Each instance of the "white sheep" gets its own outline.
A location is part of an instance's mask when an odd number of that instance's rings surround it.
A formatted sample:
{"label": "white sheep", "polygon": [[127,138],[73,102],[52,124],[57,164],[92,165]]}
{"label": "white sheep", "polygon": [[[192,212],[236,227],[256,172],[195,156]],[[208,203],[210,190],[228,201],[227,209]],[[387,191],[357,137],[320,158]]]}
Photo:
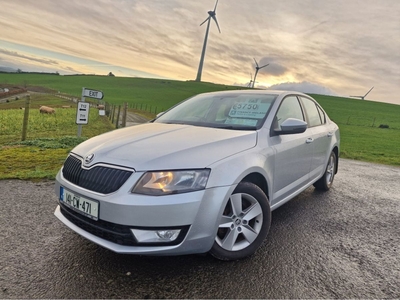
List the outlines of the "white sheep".
{"label": "white sheep", "polygon": [[41,106],[39,109],[40,113],[44,113],[51,114],[55,113],[55,110],[53,108],[46,106]]}

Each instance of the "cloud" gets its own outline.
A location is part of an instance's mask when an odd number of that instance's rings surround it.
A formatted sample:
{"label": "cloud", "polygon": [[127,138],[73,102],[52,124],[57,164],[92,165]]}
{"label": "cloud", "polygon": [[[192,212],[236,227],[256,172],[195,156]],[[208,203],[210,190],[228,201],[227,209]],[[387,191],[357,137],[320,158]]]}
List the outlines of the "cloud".
{"label": "cloud", "polygon": [[282,83],[273,85],[268,87],[267,89],[272,90],[281,90],[296,91],[305,93],[314,94],[332,95],[337,96],[337,93],[334,92],[330,89],[321,85],[309,82],[285,82],[287,83]]}
{"label": "cloud", "polygon": [[38,62],[42,64],[49,65],[58,65],[58,62],[54,60],[43,58],[39,58],[31,56],[28,56],[23,54],[19,54],[19,53],[15,51],[11,51],[4,49],[0,48],[0,53],[10,56],[20,58],[31,61]]}
{"label": "cloud", "polygon": [[[376,98],[395,99],[400,92],[400,38],[400,29],[398,17],[400,13],[400,0],[329,1],[311,0],[304,1],[286,0],[274,1],[270,0],[230,1],[218,1],[217,17],[221,30],[221,35],[213,22],[211,22],[202,80],[227,84],[234,82],[248,82],[250,72],[255,73],[254,57],[260,65],[269,64],[269,66],[260,70],[257,77],[258,84],[267,86],[284,82],[312,82],[345,95],[357,93],[373,85]],[[0,23],[2,40],[100,62],[114,66],[119,66],[165,77],[184,80],[193,79],[196,75],[207,24],[199,26],[208,15],[207,11],[214,9],[215,0],[198,1],[174,0],[133,1],[129,0],[74,0],[64,1],[42,0],[0,0],[3,13]],[[2,50],[17,50],[17,54],[24,55],[20,60],[37,59],[34,64],[41,64],[40,60],[44,61],[43,66],[51,66],[51,61],[57,61],[64,67],[64,62],[37,52],[31,53],[1,46]],[[72,67],[87,73],[89,66],[76,62]]]}

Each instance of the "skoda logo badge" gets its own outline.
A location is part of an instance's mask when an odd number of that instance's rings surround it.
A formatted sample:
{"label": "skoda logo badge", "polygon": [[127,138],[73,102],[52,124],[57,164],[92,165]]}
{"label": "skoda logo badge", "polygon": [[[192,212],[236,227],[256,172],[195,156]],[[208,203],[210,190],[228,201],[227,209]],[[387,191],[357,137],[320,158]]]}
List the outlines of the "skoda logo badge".
{"label": "skoda logo badge", "polygon": [[87,155],[84,160],[85,164],[90,164],[93,160],[95,155],[93,154],[95,153],[90,153],[92,154]]}

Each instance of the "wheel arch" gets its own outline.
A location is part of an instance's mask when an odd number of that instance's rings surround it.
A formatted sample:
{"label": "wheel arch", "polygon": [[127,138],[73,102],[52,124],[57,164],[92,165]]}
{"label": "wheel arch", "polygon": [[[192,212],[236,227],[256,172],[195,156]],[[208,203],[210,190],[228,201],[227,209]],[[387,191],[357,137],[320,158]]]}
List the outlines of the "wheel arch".
{"label": "wheel arch", "polygon": [[256,185],[264,192],[268,199],[268,201],[270,201],[268,184],[266,178],[261,174],[257,172],[253,172],[245,176],[241,181],[242,182],[250,182]]}

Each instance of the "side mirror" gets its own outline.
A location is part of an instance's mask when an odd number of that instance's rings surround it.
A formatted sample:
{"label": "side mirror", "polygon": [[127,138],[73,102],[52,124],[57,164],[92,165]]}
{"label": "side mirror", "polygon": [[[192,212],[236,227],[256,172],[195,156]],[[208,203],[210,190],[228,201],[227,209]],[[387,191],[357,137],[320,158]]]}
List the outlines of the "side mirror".
{"label": "side mirror", "polygon": [[281,130],[274,130],[274,135],[282,135],[293,134],[297,134],[305,132],[308,126],[307,123],[302,120],[293,118],[287,118],[281,125]]}

